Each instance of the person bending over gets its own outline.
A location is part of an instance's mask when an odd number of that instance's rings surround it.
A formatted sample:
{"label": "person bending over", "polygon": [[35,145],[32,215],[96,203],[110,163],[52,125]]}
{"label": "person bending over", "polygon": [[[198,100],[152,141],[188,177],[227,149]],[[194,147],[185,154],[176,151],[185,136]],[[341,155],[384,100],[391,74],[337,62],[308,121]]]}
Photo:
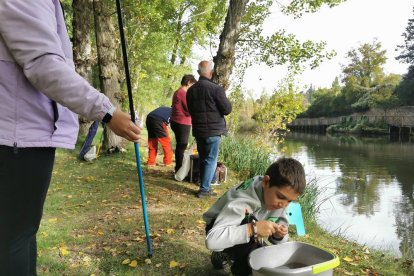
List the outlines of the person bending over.
{"label": "person bending over", "polygon": [[275,244],[286,242],[288,238],[288,224],[286,216],[286,209],[291,201],[295,201],[304,191],[306,184],[304,169],[300,162],[291,158],[281,158],[269,166],[264,176],[256,176],[243,182],[229,190],[222,196],[203,214],[203,218],[206,223],[206,247],[212,251],[211,260],[215,269],[221,269],[226,261],[232,261],[231,271],[235,275],[248,275],[252,272],[247,260],[251,251],[262,246],[265,241]]}

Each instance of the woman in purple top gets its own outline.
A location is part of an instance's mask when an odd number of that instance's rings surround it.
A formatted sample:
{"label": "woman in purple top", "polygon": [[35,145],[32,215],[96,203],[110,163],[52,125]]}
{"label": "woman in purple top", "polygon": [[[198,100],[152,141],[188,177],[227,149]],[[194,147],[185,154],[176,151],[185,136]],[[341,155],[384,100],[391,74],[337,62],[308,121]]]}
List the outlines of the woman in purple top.
{"label": "woman in purple top", "polygon": [[182,165],[183,156],[188,144],[188,139],[191,127],[191,117],[188,111],[186,97],[187,90],[197,81],[193,75],[184,75],[181,81],[181,86],[174,94],[172,100],[172,115],[170,119],[170,124],[175,136],[176,141],[175,158],[176,165],[175,166],[175,173],[179,170]]}
{"label": "woman in purple top", "polygon": [[0,0],[0,7],[0,148],[0,275],[36,275],[36,237],[43,211],[43,207],[52,173],[56,147],[74,149],[78,131],[78,118],[75,113],[80,114],[92,121],[99,120],[104,122],[117,134],[131,141],[139,141],[141,129],[132,123],[129,115],[115,107],[106,96],[96,90],[85,80],[75,72],[72,56],[72,50],[59,0],[40,0],[32,1],[10,0]]}

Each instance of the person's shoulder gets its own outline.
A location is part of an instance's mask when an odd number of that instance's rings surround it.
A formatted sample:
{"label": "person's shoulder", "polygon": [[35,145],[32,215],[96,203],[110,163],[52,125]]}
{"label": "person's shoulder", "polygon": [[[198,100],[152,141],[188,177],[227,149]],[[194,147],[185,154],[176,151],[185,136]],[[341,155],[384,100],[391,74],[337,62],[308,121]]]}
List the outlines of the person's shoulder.
{"label": "person's shoulder", "polygon": [[257,183],[261,183],[262,177],[260,176],[255,176],[245,180],[237,185],[233,188],[236,191],[246,191],[252,189],[253,189],[259,184]]}
{"label": "person's shoulder", "polygon": [[222,86],[216,83],[211,80],[208,80],[208,84],[207,85],[212,88],[215,90],[213,91],[220,92],[224,92],[224,90]]}
{"label": "person's shoulder", "polygon": [[174,97],[178,96],[181,90],[181,88],[178,89],[174,92],[173,97]]}
{"label": "person's shoulder", "polygon": [[176,93],[177,93],[177,96],[184,97],[186,96],[187,91],[183,90],[185,89],[180,88]]}

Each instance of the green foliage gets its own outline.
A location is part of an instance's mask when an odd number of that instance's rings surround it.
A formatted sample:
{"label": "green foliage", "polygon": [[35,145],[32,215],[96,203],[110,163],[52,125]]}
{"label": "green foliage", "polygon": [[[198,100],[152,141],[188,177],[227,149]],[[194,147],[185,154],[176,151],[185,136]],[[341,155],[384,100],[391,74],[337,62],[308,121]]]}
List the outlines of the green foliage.
{"label": "green foliage", "polygon": [[347,53],[347,57],[350,61],[348,65],[343,68],[344,80],[345,85],[350,87],[351,90],[359,87],[370,88],[383,82],[384,76],[384,71],[383,66],[386,61],[386,50],[381,49],[382,46],[380,42],[375,41],[371,44],[367,43],[362,44],[358,49],[352,49]]}
{"label": "green foliage", "polygon": [[[396,59],[404,63],[410,64],[413,65],[414,63],[414,19],[408,19],[408,24],[405,31],[402,36],[404,37],[404,45],[398,45],[396,49],[400,51],[400,55],[396,57]],[[413,14],[414,12],[414,7],[413,9]]]}
{"label": "green foliage", "polygon": [[331,116],[346,115],[355,112],[362,112],[374,107],[389,108],[398,104],[398,98],[394,91],[401,80],[401,76],[394,74],[385,75],[383,67],[386,60],[386,51],[381,49],[381,42],[374,41],[372,44],[364,43],[357,49],[351,49],[347,54],[350,63],[343,68],[343,80],[345,85],[341,87],[337,78],[330,88],[321,88],[311,94],[311,103],[306,112],[300,117],[312,117]]}
{"label": "green foliage", "polygon": [[124,8],[126,31],[133,89],[136,94],[136,102],[140,104],[139,109],[141,113],[146,113],[156,106],[163,105],[170,105],[173,92],[178,88],[182,75],[191,72],[189,61],[193,54],[192,49],[193,45],[203,46],[207,44],[207,38],[217,32],[225,11],[225,0],[216,1],[208,0],[197,1],[193,0],[181,0],[167,1],[163,0],[147,1],[125,1]]}
{"label": "green foliage", "polygon": [[[304,42],[300,42],[293,34],[288,34],[283,30],[279,30],[269,36],[262,36],[263,23],[270,13],[270,6],[275,2],[270,0],[255,0],[249,2],[246,12],[242,22],[240,38],[237,45],[237,51],[236,58],[240,63],[236,68],[238,76],[243,76],[245,71],[250,65],[263,63],[271,67],[279,65],[287,64],[291,73],[298,73],[308,66],[315,69],[324,59],[329,59],[337,54],[333,51],[325,51],[326,42],[315,42],[308,40]],[[314,11],[324,3],[329,3],[333,1],[319,1],[319,5],[312,4]],[[299,5],[295,7],[299,10]],[[334,1],[339,3],[340,1]]]}
{"label": "green foliage", "polygon": [[414,105],[414,65],[413,65],[411,66],[410,66],[407,74],[403,76],[403,80],[402,81],[396,89],[395,92],[399,100],[400,104],[405,105]]}
{"label": "green foliage", "polygon": [[245,101],[244,95],[242,90],[240,86],[239,86],[234,89],[233,89],[228,98],[232,105],[232,113],[230,113],[230,115],[226,117],[227,126],[229,130],[230,133],[234,134],[235,132],[238,128],[240,122],[239,117],[240,113],[237,111],[240,111]]}
{"label": "green foliage", "polygon": [[250,94],[248,97],[249,91],[243,91],[241,87],[237,85],[230,93],[228,97],[232,105],[232,113],[226,117],[227,125],[231,134],[240,133],[255,133],[257,127],[257,123],[252,117],[255,111],[257,104]]}
{"label": "green foliage", "polygon": [[299,17],[303,15],[303,13],[312,12],[314,12],[318,10],[322,5],[326,5],[330,7],[333,7],[341,3],[347,1],[345,0],[292,0],[288,5],[283,7],[283,12],[287,14],[294,15],[295,17]]}
{"label": "green foliage", "polygon": [[306,116],[311,117],[319,117],[324,116],[327,114],[331,114],[336,112],[334,101],[336,100],[338,96],[339,95],[334,92],[334,89],[323,88],[319,88],[319,89],[312,93],[311,100],[311,104],[308,108],[306,112]]}
{"label": "green foliage", "polygon": [[[72,6],[72,1],[70,0],[61,0],[61,2],[64,13],[65,20],[66,26],[72,26],[72,17],[73,19],[72,13],[73,15]],[[69,36],[70,37],[72,37],[72,30],[71,28],[67,28]]]}
{"label": "green foliage", "polygon": [[[407,74],[404,76],[402,81],[396,90],[396,94],[398,98],[401,105],[414,105],[414,19],[409,19],[408,24],[402,36],[404,37],[404,45],[399,45],[396,50],[400,50],[400,55],[395,58],[404,63],[410,64]],[[413,12],[414,14],[414,7]]]}
{"label": "green foliage", "polygon": [[270,97],[262,96],[261,101],[262,103],[254,115],[254,118],[258,123],[260,133],[265,135],[270,133],[275,136],[276,141],[282,137],[279,131],[282,130],[286,130],[286,125],[292,122],[296,117],[299,114],[304,110],[304,96],[298,93],[298,88],[293,84],[291,80],[284,80]]}

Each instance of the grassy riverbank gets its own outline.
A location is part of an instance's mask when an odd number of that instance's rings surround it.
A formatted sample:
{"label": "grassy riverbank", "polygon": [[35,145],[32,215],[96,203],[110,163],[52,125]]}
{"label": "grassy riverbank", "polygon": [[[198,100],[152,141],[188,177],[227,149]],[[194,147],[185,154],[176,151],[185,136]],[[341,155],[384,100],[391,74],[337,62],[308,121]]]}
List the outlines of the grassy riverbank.
{"label": "grassy riverbank", "polygon": [[[193,195],[199,187],[191,183],[173,181],[172,168],[158,167],[148,169],[144,167],[144,177],[146,188],[148,213],[153,244],[154,255],[152,259],[146,259],[147,252],[134,153],[130,144],[128,151],[117,155],[103,156],[93,163],[81,162],[77,160],[78,151],[58,151],[55,169],[45,208],[45,213],[38,236],[39,258],[38,269],[39,275],[208,275],[215,275],[209,260],[209,252],[204,245],[204,224],[201,219],[201,215],[216,199],[200,200]],[[328,249],[339,255],[342,264],[334,271],[338,275],[414,275],[412,260],[393,257],[382,252],[377,252],[339,237],[329,235],[312,222],[306,224],[307,236],[299,238],[295,236],[293,229],[291,233],[292,239],[308,242]],[[230,171],[228,182],[215,190],[221,194],[238,182],[237,175]]]}

